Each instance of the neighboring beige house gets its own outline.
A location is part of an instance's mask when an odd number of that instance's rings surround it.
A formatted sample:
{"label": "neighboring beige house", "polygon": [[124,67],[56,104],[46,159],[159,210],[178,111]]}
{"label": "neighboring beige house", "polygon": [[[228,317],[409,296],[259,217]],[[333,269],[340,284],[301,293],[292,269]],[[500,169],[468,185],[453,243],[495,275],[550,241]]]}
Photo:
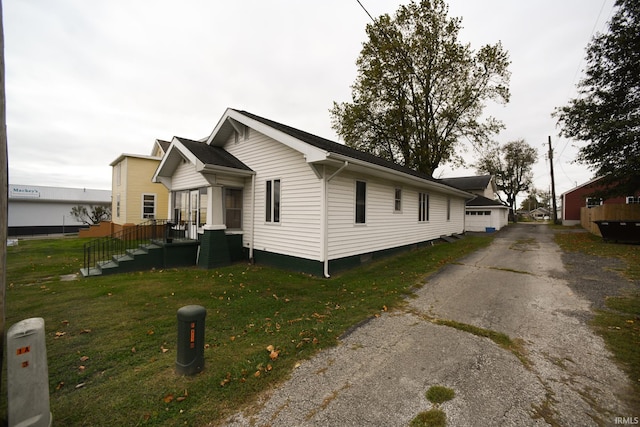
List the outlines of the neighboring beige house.
{"label": "neighboring beige house", "polygon": [[170,143],[165,141],[156,140],[150,156],[134,154],[122,154],[110,164],[112,168],[112,222],[117,226],[122,226],[126,224],[138,224],[153,219],[167,219],[168,209],[168,190],[161,184],[155,183],[151,180],[164,154]]}

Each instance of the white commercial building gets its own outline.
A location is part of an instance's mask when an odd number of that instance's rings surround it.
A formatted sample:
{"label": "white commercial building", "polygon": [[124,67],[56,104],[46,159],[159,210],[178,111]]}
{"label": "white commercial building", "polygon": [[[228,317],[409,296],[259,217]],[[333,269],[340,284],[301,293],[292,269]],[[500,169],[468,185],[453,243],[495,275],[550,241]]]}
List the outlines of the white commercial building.
{"label": "white commercial building", "polygon": [[67,188],[29,185],[9,184],[8,193],[8,235],[13,236],[77,232],[79,228],[83,226],[82,222],[77,221],[71,214],[72,207],[80,205],[89,207],[98,205],[106,207],[111,207],[111,191],[82,188]]}

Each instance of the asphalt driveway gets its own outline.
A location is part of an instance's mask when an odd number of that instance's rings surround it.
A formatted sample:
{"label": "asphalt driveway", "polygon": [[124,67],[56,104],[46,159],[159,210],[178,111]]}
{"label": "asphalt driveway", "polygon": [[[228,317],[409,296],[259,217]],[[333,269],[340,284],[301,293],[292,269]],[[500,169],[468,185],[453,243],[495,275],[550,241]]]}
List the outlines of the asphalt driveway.
{"label": "asphalt driveway", "polygon": [[[425,398],[425,391],[435,384],[455,389],[455,398],[441,405],[450,426],[541,426],[545,425],[580,426],[616,425],[616,417],[640,416],[625,405],[624,397],[631,393],[629,380],[614,363],[601,338],[594,334],[587,325],[593,303],[587,295],[574,291],[575,279],[581,276],[563,264],[562,252],[553,241],[553,232],[546,226],[514,225],[500,232],[489,247],[444,268],[429,279],[404,308],[373,319],[343,337],[339,346],[323,352],[298,366],[288,381],[263,396],[260,402],[229,418],[226,425],[235,426],[406,426],[418,413],[433,407]],[[521,346],[517,352],[506,350],[489,339],[452,327],[434,323],[432,319],[444,319],[506,334]]]}

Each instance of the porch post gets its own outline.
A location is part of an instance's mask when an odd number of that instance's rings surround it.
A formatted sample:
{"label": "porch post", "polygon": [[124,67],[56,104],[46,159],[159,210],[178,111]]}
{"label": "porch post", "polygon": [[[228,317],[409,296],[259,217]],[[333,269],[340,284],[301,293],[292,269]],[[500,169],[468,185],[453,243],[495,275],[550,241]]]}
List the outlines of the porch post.
{"label": "porch post", "polygon": [[208,196],[207,217],[205,229],[214,230],[212,229],[221,230],[227,229],[224,223],[224,208],[223,187],[214,185],[207,188]]}
{"label": "porch post", "polygon": [[213,185],[207,188],[208,202],[206,223],[203,228],[203,234],[200,243],[200,254],[198,260],[198,266],[201,268],[209,269],[227,265],[231,263],[229,248],[225,231],[226,227],[224,223],[224,207],[223,186]]}

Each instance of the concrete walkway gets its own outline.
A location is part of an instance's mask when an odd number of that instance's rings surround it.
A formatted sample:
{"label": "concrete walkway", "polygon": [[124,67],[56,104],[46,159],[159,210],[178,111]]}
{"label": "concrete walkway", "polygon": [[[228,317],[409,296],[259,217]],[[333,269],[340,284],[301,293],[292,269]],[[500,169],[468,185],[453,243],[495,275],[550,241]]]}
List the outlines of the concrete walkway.
{"label": "concrete walkway", "polygon": [[[612,361],[603,341],[590,330],[586,323],[590,316],[590,303],[574,293],[563,278],[567,274],[561,260],[561,251],[553,241],[552,231],[544,226],[515,225],[501,231],[491,246],[441,270],[422,287],[404,308],[373,319],[343,338],[339,346],[322,352],[296,369],[289,380],[265,396],[252,407],[229,418],[226,425],[233,426],[406,426],[420,412],[432,408],[424,393],[435,384],[455,389],[456,397],[440,406],[450,426],[583,426],[616,425],[615,417],[640,416],[624,406],[623,397],[631,392],[629,380]],[[444,319],[506,334],[521,346],[516,352],[506,350],[490,340],[453,327],[435,324],[432,319]]]}

